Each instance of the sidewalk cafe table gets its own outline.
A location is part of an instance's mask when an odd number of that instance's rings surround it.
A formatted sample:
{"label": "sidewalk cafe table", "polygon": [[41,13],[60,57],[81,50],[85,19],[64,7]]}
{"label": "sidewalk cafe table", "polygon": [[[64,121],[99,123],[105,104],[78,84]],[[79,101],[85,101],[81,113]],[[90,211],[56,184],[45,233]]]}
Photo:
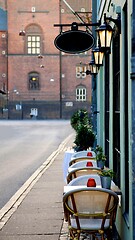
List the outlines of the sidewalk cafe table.
{"label": "sidewalk cafe table", "polygon": [[[67,184],[67,185],[64,186],[64,194],[69,191],[72,190],[79,188],[86,187],[86,185],[72,186],[74,185],[71,186]],[[121,190],[117,187],[119,186],[115,185],[115,184],[112,180],[111,183],[111,189],[110,190],[114,191],[116,194],[121,196],[122,195]],[[95,186],[98,188],[102,188],[101,185],[102,184]]]}
{"label": "sidewalk cafe table", "polygon": [[70,149],[66,151],[64,157],[63,166],[63,170],[64,180],[66,183],[67,175],[68,171],[69,163],[73,154],[75,153],[74,150],[75,149]]}

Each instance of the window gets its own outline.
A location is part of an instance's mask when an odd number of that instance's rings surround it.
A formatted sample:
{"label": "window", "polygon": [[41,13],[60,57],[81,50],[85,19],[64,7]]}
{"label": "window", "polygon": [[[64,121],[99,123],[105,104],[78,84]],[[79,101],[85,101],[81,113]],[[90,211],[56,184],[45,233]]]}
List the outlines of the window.
{"label": "window", "polygon": [[32,35],[28,35],[27,38],[27,47],[28,49],[27,53],[30,54],[40,54],[40,43],[41,39],[40,41],[40,36]]}
{"label": "window", "polygon": [[81,62],[80,64],[76,66],[76,78],[85,78],[86,76],[86,72],[87,68],[86,70],[86,65],[84,65],[82,64],[81,66]]}
{"label": "window", "polygon": [[39,74],[35,72],[31,73],[29,75],[29,90],[39,90]]}
{"label": "window", "polygon": [[105,54],[105,155],[107,156],[107,160],[106,164],[108,167],[109,161],[108,163],[109,157],[109,118],[110,118],[109,116],[110,112],[108,111],[110,111],[109,107],[110,97],[109,92],[110,94],[109,89],[110,91],[109,80],[109,54]]}
{"label": "window", "polygon": [[120,188],[120,161],[121,157],[120,148],[120,38],[118,34],[113,40],[113,50],[114,48],[113,55],[113,168],[116,174],[115,181],[115,182]]}
{"label": "window", "polygon": [[82,86],[78,87],[76,89],[76,101],[86,101],[86,88]]}
{"label": "window", "polygon": [[26,28],[26,36],[25,49],[26,53],[32,55],[37,54],[41,54],[43,49],[42,50],[43,45],[42,47],[43,38],[42,31],[40,27],[34,24],[31,25]]}
{"label": "window", "polygon": [[[128,101],[128,97],[129,99],[127,88],[128,90],[128,81],[127,81],[129,73],[128,72],[128,68],[124,68],[125,74],[125,93],[124,100],[125,98],[125,177],[126,175],[125,182],[125,193],[126,191],[125,198],[125,210],[126,218],[129,218],[129,153],[127,145],[128,147],[129,145],[129,126],[129,116]],[[125,55],[125,66],[128,66],[128,33],[128,20],[127,11],[128,13],[127,6],[127,2],[124,7],[124,18],[125,27],[124,25],[125,31],[125,38],[124,45],[125,51],[124,49]]]}

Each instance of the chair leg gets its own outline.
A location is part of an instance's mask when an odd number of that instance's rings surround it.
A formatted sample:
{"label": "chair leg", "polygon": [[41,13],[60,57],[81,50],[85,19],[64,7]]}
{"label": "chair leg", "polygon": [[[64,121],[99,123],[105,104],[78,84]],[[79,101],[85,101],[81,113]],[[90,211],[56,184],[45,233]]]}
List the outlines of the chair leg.
{"label": "chair leg", "polygon": [[104,240],[109,239],[113,239],[112,229],[109,229],[106,233],[106,239]]}
{"label": "chair leg", "polygon": [[70,228],[69,229],[70,239],[73,240],[79,240],[80,238],[80,231],[76,231]]}

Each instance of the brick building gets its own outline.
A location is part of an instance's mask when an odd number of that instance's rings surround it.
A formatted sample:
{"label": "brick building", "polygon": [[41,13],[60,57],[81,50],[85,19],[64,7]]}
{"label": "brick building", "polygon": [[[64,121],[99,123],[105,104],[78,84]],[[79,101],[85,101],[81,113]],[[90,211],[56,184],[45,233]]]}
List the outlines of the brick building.
{"label": "brick building", "polygon": [[[34,0],[29,1],[25,0],[21,1],[4,0],[0,2],[0,10],[6,15],[7,13],[7,30],[6,27],[6,18],[3,18],[5,29],[5,38],[1,37],[0,46],[1,53],[5,51],[5,55],[0,55],[1,69],[0,87],[7,92],[6,98],[7,100],[4,109],[8,109],[8,114],[6,116],[10,119],[28,119],[34,116],[40,119],[44,119],[63,118],[67,119],[71,117],[72,113],[78,109],[85,108],[90,112],[91,92],[91,77],[85,74],[86,68],[85,64],[89,62],[91,52],[89,51],[79,54],[69,54],[59,51],[54,44],[54,40],[60,31],[59,27],[54,27],[54,24],[78,22],[77,16],[72,13],[71,9],[77,12],[85,22],[89,22],[91,17],[91,0],[80,0],[68,1],[68,6],[65,1],[51,0],[53,1],[42,0],[38,1]],[[1,118],[5,117],[5,111],[1,113]],[[3,31],[2,26],[0,30],[2,37]],[[21,34],[24,30],[25,34]]]}
{"label": "brick building", "polygon": [[4,108],[7,103],[7,94],[6,96],[7,88],[7,14],[5,10],[5,6],[3,5],[2,4],[3,9],[0,8],[0,41],[0,114],[2,114]]}

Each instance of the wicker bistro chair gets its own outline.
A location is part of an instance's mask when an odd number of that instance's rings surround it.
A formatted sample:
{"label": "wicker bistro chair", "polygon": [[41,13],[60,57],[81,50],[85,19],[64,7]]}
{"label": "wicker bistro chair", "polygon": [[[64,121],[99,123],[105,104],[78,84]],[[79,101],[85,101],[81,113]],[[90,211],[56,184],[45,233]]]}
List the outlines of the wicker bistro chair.
{"label": "wicker bistro chair", "polygon": [[75,163],[81,161],[95,161],[96,163],[96,158],[92,157],[91,157],[83,156],[85,157],[81,157],[71,158],[71,160],[69,162],[69,166],[70,166]]}
{"label": "wicker bistro chair", "polygon": [[[69,191],[63,195],[63,205],[64,209],[65,219],[68,223],[70,238],[76,240],[80,239],[80,235],[81,233],[85,234],[89,234],[93,236],[95,240],[96,239],[99,239],[95,237],[100,235],[102,240],[108,239],[112,239],[111,235],[112,233],[112,227],[115,221],[118,203],[118,197],[116,193],[110,190],[108,190],[100,188],[96,188],[84,187],[86,188],[82,188]],[[107,238],[104,238],[106,234]]]}
{"label": "wicker bistro chair", "polygon": [[87,186],[88,179],[91,178],[95,179],[96,185],[97,186],[101,186],[101,183],[100,176],[96,174],[95,175],[91,174],[90,175],[86,175],[80,176],[76,178],[74,178],[74,179],[70,181],[68,185],[71,186]]}
{"label": "wicker bistro chair", "polygon": [[86,151],[81,151],[75,152],[72,156],[72,158],[83,157],[89,157],[92,158],[90,157],[96,158],[96,153],[94,151],[88,150],[84,150]]}
{"label": "wicker bistro chair", "polygon": [[81,168],[77,168],[70,171],[67,176],[67,183],[68,183],[75,178],[76,178],[80,176],[85,175],[94,174],[94,175],[99,173],[100,171],[101,173],[101,169],[100,168],[88,167],[79,167]]}

